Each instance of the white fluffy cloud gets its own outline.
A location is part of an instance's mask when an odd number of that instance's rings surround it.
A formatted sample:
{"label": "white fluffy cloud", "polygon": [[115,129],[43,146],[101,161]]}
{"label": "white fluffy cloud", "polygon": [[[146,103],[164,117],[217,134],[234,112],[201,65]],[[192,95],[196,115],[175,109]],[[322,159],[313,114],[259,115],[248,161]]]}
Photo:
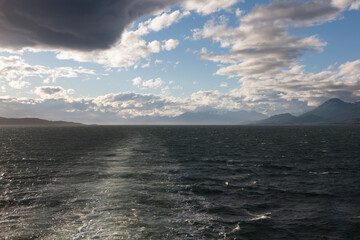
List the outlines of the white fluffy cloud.
{"label": "white fluffy cloud", "polygon": [[75,78],[81,75],[95,75],[95,72],[93,70],[80,67],[79,68],[65,67],[60,67],[50,68],[45,66],[39,65],[31,65],[19,56],[0,56],[0,79],[8,82],[9,86],[13,88],[20,89],[30,86],[30,82],[25,79],[32,77],[39,77],[43,79],[47,83],[51,82],[55,82],[59,78]]}
{"label": "white fluffy cloud", "polygon": [[174,39],[171,39],[163,41],[162,50],[170,51],[174,49],[178,46],[179,42],[179,41]]}
{"label": "white fluffy cloud", "polygon": [[348,8],[351,10],[359,10],[360,6],[360,1],[358,0],[332,0],[332,4],[335,6],[344,10]]}
{"label": "white fluffy cloud", "polygon": [[142,78],[141,77],[137,77],[133,79],[132,78],[132,82],[134,86],[139,86],[137,87],[141,86],[142,80]]}
{"label": "white fluffy cloud", "polygon": [[233,5],[238,2],[243,2],[244,0],[238,1],[240,0],[185,0],[183,4],[184,7],[189,10],[193,10],[200,14],[205,15],[207,15],[214,12],[231,7]]}
{"label": "white fluffy cloud", "polygon": [[155,79],[151,79],[143,82],[142,85],[145,88],[158,88],[163,84],[163,80],[162,82],[161,78],[157,78]]}
{"label": "white fluffy cloud", "polygon": [[177,22],[181,20],[183,17],[191,15],[189,14],[191,13],[187,11],[181,12],[177,10],[170,13],[165,12],[155,17],[144,22],[139,24],[139,31],[140,31],[144,34],[148,33],[152,31],[157,32],[172,25],[172,24]]}
{"label": "white fluffy cloud", "polygon": [[151,88],[155,89],[158,88],[164,84],[164,83],[161,78],[151,79],[144,81],[143,81],[141,77],[137,77],[133,79],[132,80],[133,85],[144,89]]}
{"label": "white fluffy cloud", "polygon": [[13,81],[9,81],[9,86],[15,89],[22,89],[27,87],[30,86],[30,83],[26,81],[16,80],[11,80]]}
{"label": "white fluffy cloud", "polygon": [[360,8],[360,0],[355,0],[357,1],[353,1],[350,6],[350,10],[359,10]]}

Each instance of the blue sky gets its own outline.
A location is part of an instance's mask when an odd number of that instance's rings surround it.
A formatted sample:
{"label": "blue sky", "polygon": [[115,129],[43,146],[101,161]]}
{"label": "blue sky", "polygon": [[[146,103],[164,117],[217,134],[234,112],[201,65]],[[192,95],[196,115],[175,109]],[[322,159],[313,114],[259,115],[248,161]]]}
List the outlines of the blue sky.
{"label": "blue sky", "polygon": [[[39,0],[37,5],[29,6],[23,0],[15,7],[10,0],[4,0],[0,9],[0,116],[9,117],[35,116],[50,119],[60,119],[93,123],[114,123],[144,116],[156,117],[163,116],[175,116],[190,111],[202,111],[206,109],[225,111],[255,111],[269,115],[284,112],[301,113],[331,98],[337,97],[351,102],[360,100],[360,27],[359,0],[307,1],[252,1],[222,0],[147,1],[137,0],[138,6],[119,1],[109,8],[103,7],[111,1],[93,1],[94,6],[88,11],[82,0],[68,2],[72,10],[77,3],[83,8],[84,16],[76,18],[70,13],[48,6],[45,0]],[[99,22],[91,22],[95,15],[101,17]],[[26,10],[21,16],[22,2]],[[73,17],[76,24],[67,23]],[[14,8],[21,14],[15,17]],[[64,4],[60,0],[53,4]],[[95,9],[106,9],[98,13]]]}

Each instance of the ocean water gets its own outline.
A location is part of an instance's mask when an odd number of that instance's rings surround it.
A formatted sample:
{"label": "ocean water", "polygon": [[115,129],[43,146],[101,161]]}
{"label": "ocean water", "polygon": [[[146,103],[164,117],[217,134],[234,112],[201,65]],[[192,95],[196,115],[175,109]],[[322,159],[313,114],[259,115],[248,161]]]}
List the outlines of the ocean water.
{"label": "ocean water", "polygon": [[87,127],[47,128],[0,128],[0,239],[360,239],[360,127],[269,127],[219,126],[153,126],[139,127],[119,126],[91,126]]}

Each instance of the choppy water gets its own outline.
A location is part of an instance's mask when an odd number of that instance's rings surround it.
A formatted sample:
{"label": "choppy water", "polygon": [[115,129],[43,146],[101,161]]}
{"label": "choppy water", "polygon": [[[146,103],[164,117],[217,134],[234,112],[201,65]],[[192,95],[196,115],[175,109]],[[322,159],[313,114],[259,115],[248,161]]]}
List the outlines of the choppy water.
{"label": "choppy water", "polygon": [[360,239],[360,128],[352,127],[108,127],[53,128],[0,128],[0,239]]}

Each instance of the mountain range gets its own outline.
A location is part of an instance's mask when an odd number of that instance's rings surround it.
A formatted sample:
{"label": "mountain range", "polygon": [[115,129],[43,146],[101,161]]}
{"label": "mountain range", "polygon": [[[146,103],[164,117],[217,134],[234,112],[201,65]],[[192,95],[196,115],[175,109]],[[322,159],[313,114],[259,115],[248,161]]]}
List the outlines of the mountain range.
{"label": "mountain range", "polygon": [[337,98],[332,99],[328,100],[316,108],[297,117],[288,113],[281,114],[272,116],[266,119],[256,122],[257,125],[298,125],[321,124],[360,124],[360,102],[351,103],[345,102]]}

